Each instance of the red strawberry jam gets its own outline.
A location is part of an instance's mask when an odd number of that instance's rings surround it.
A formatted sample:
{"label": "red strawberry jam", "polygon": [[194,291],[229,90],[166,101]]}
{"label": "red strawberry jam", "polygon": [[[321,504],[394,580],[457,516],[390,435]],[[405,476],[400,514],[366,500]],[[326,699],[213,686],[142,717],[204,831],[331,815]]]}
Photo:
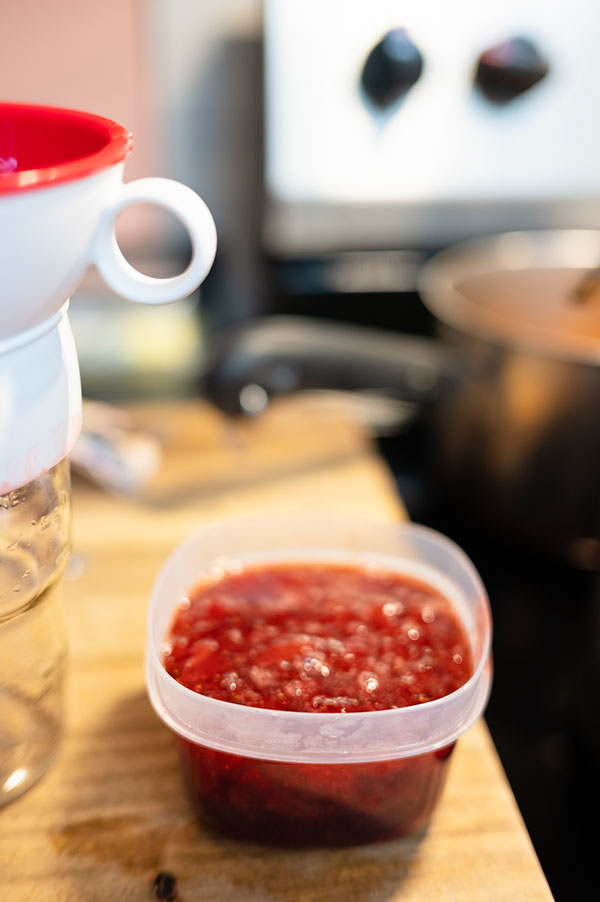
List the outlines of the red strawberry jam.
{"label": "red strawberry jam", "polygon": [[[178,682],[204,695],[241,705],[304,712],[366,712],[409,706],[439,698],[459,688],[473,673],[468,637],[448,600],[433,587],[401,574],[348,565],[296,563],[255,566],[197,586],[177,611],[170,632],[163,666]],[[371,763],[315,764],[263,761],[213,750],[181,739],[185,771],[194,797],[219,826],[241,837],[282,842],[340,845],[385,839],[415,831],[427,821],[441,791],[452,747],[423,755]]]}

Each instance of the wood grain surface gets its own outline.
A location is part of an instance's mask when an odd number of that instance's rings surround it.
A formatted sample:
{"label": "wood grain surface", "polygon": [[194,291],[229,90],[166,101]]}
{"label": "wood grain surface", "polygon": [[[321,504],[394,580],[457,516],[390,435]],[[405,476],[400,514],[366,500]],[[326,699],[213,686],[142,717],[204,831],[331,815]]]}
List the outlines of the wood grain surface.
{"label": "wood grain surface", "polygon": [[143,669],[146,606],[152,583],[165,556],[192,530],[217,518],[273,510],[334,511],[385,520],[405,516],[390,476],[359,427],[343,412],[291,401],[278,405],[261,419],[235,426],[199,401],[134,409],[135,422],[159,436],[165,453],[159,473],[143,494],[133,498],[116,497],[75,478],[73,489],[73,553],[66,586],[70,643],[70,658],[65,735],[60,756],[49,773],[32,791],[0,812],[0,874],[6,900],[24,902],[147,902],[156,898],[152,885],[157,872],[168,869],[177,877],[177,899],[184,902],[488,902],[521,900],[545,902],[552,898],[483,721],[476,724],[458,743],[442,800],[426,833],[411,839],[342,850],[277,850],[232,841],[211,833],[195,819],[183,789],[173,739],[151,709],[145,693]]}

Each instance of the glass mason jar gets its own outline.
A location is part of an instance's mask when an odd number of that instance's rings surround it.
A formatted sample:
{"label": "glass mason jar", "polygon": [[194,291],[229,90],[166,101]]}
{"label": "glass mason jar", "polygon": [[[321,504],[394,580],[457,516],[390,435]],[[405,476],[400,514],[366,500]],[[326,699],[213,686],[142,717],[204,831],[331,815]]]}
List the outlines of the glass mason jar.
{"label": "glass mason jar", "polygon": [[31,787],[45,772],[56,755],[61,737],[63,716],[62,711],[67,641],[61,577],[69,556],[70,524],[70,472],[68,459],[64,458],[48,471],[25,485],[0,496],[0,806],[8,803]]}

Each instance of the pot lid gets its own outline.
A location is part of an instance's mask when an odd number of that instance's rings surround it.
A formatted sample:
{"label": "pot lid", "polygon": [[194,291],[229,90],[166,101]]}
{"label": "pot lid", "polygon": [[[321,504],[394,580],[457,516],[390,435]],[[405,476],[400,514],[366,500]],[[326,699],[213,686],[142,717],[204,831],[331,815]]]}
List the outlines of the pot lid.
{"label": "pot lid", "polygon": [[500,344],[540,353],[592,363],[600,363],[600,230],[546,230],[533,232],[514,232],[460,243],[437,254],[420,270],[419,290],[426,305],[442,322],[463,332]]}

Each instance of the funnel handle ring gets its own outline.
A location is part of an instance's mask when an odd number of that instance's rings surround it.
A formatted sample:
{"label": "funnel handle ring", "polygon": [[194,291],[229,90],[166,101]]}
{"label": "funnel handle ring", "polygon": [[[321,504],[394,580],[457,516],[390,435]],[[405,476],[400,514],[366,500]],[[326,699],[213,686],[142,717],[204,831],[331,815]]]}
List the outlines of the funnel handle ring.
{"label": "funnel handle ring", "polygon": [[[139,179],[122,185],[116,198],[105,210],[96,235],[93,250],[93,260],[108,286],[119,295],[136,302],[150,304],[160,304],[172,302],[191,294],[206,277],[214,260],[217,242],[216,229],[212,216],[205,203],[196,193],[186,186],[170,179],[156,177]],[[190,261],[184,271],[177,275],[165,278],[158,278],[144,274],[132,266],[124,256],[118,244],[115,230],[117,218],[127,207],[139,203],[155,204],[164,208],[178,218],[188,232],[192,250]]]}

